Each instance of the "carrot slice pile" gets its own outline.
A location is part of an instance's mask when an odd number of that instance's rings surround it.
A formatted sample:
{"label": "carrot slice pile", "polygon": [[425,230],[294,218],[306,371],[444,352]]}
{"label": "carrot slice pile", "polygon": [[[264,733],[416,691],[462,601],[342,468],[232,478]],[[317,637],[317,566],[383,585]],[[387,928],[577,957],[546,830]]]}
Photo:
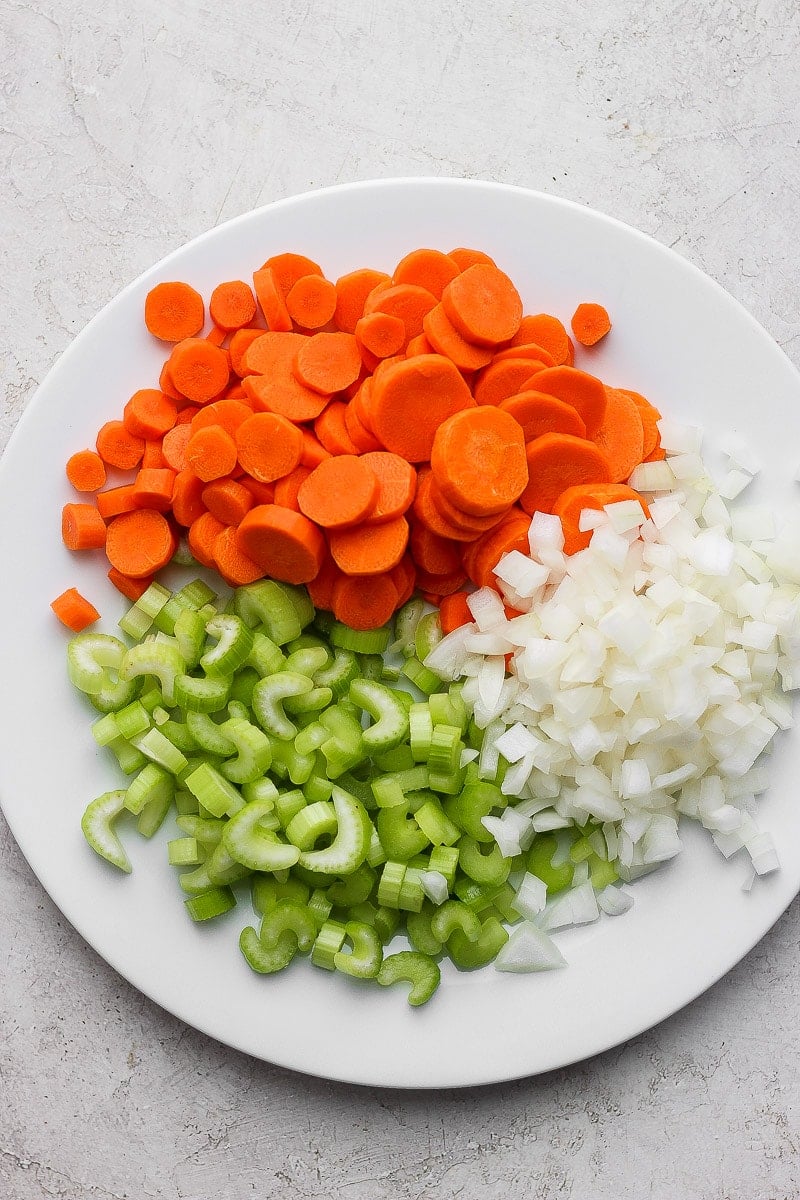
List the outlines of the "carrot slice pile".
{"label": "carrot slice pile", "polygon": [[[247,280],[227,279],[212,290],[207,307],[212,326],[204,331],[205,300],[191,285],[173,280],[155,285],[145,299],[145,325],[167,347],[157,386],[135,391],[119,419],[109,419],[97,433],[96,449],[79,450],[68,460],[66,476],[87,502],[64,505],[62,539],[71,551],[106,549],[111,583],[133,600],[173,555],[182,529],[195,558],[234,586],[265,577],[308,586],[313,602],[359,630],[381,626],[416,590],[441,606],[443,627],[450,630],[470,619],[464,584],[493,585],[497,560],[511,549],[524,549],[532,512],[556,512],[562,517],[568,553],[587,543],[580,526],[580,510],[636,495],[624,483],[638,463],[661,457],[657,408],[638,393],[608,386],[593,374],[574,367],[575,347],[562,320],[550,313],[526,313],[511,277],[483,250],[420,248],[408,252],[391,272],[361,267],[330,281],[315,261],[295,251],[272,255]],[[570,325],[579,347],[593,345],[611,328],[607,312],[597,304],[578,304]]]}

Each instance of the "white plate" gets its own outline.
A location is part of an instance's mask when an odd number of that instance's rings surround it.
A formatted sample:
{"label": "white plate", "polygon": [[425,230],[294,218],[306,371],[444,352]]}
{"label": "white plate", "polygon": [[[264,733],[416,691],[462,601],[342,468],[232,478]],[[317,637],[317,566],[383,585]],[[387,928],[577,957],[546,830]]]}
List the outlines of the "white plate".
{"label": "white plate", "polygon": [[686,851],[676,862],[636,884],[632,913],[558,938],[571,965],[545,976],[512,977],[487,969],[466,975],[447,970],[436,998],[423,1010],[409,1009],[400,990],[363,987],[300,963],[275,979],[254,976],[237,950],[238,931],[252,919],[246,901],[221,920],[201,928],[190,923],[164,849],[167,829],[150,845],[133,832],[124,837],[135,867],[125,878],[97,858],[83,841],[78,822],[86,801],[118,783],[112,764],[95,749],[89,728],[91,713],[65,680],[65,635],[48,609],[50,599],[75,584],[104,611],[109,632],[123,606],[105,578],[104,560],[70,555],[59,542],[59,512],[69,493],[62,468],[69,453],[88,444],[137,387],[155,385],[164,351],[143,329],[144,294],[159,280],[185,278],[206,296],[221,279],[245,278],[271,253],[294,248],[318,260],[331,278],[363,264],[388,269],[411,247],[473,245],[490,253],[515,278],[528,311],[552,311],[567,320],[580,300],[601,300],[611,312],[615,329],[596,352],[579,357],[608,382],[641,390],[669,415],[703,421],[711,442],[732,425],[745,433],[770,468],[765,495],[791,503],[800,379],[774,342],[728,294],[675,254],[641,234],[596,212],[528,191],[481,182],[410,179],[351,185],[289,199],[231,221],[178,250],[131,285],[96,317],[61,358],[24,414],[0,467],[0,558],[5,570],[0,596],[0,648],[5,694],[0,732],[0,799],[15,837],[50,896],[90,944],[131,983],[181,1019],[225,1043],[268,1061],[332,1079],[401,1087],[461,1086],[509,1079],[563,1066],[621,1042],[675,1012],[722,976],[762,937],[800,888],[800,816],[796,805],[797,739],[787,734],[772,759],[773,783],[761,805],[762,823],[775,834],[784,867],[745,895],[743,862],[724,863],[702,831],[686,830]]}

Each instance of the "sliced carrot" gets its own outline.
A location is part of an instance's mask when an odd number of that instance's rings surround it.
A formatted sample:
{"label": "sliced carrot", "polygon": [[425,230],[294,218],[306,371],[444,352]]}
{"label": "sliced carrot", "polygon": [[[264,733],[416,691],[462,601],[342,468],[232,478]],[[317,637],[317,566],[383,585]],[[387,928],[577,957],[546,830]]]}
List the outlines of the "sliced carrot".
{"label": "sliced carrot", "polygon": [[428,339],[424,332],[409,340],[406,349],[406,357],[412,357],[416,355],[434,353],[436,352],[432,344]]}
{"label": "sliced carrot", "polygon": [[147,328],[158,339],[169,342],[178,342],[192,337],[201,330],[204,322],[204,303],[200,294],[184,282],[162,282],[149,291],[145,300],[144,317]]}
{"label": "sliced carrot", "polygon": [[116,589],[134,604],[144,593],[152,582],[152,577],[145,577],[138,579],[133,579],[120,573],[112,566],[107,573],[107,577]]}
{"label": "sliced carrot", "polygon": [[424,317],[437,303],[437,297],[424,288],[411,284],[397,284],[382,290],[375,289],[366,300],[364,308],[365,316],[379,311],[397,317],[403,322],[405,329],[404,346],[412,338],[422,333]]}
{"label": "sliced carrot", "polygon": [[648,455],[642,460],[643,462],[662,461],[666,458],[666,453],[663,448],[659,445]]}
{"label": "sliced carrot", "polygon": [[466,548],[464,555],[464,566],[471,581],[479,587],[495,586],[494,569],[502,556],[514,550],[529,554],[528,532],[530,525],[530,517],[516,509],[502,523]]}
{"label": "sliced carrot", "polygon": [[463,591],[456,591],[451,594],[442,596],[439,608],[440,623],[444,634],[450,633],[461,626],[472,623],[473,617],[467,603],[468,593]]}
{"label": "sliced carrot", "polygon": [[487,516],[505,511],[522,493],[528,482],[525,443],[521,427],[512,416],[493,406],[483,406],[456,413],[441,424],[436,432],[431,453],[431,466],[437,487],[446,499],[466,513],[478,516]]}
{"label": "sliced carrot", "polygon": [[495,266],[480,263],[466,269],[445,288],[442,299],[446,314],[459,333],[468,341],[491,347],[512,338],[519,328],[522,316],[522,302],[516,288],[508,276]]}
{"label": "sliced carrot", "polygon": [[123,470],[130,470],[136,467],[141,461],[145,449],[144,439],[130,433],[125,427],[122,421],[114,420],[105,423],[99,431],[96,440],[96,448],[100,457],[107,465]]}
{"label": "sliced carrot", "polygon": [[203,504],[210,513],[226,525],[238,525],[245,515],[256,504],[253,495],[245,485],[234,479],[218,479],[207,484],[202,488],[201,499]]}
{"label": "sliced carrot", "polygon": [[210,425],[193,431],[186,448],[186,460],[188,468],[205,483],[230,475],[237,463],[237,442],[221,425]]}
{"label": "sliced carrot", "polygon": [[576,408],[553,396],[531,390],[526,390],[502,402],[499,409],[506,412],[516,420],[522,429],[525,442],[529,442],[548,432],[570,434],[582,438],[586,436],[586,428],[584,422]]}
{"label": "sliced carrot", "polygon": [[395,567],[389,573],[398,593],[397,607],[403,606],[413,594],[416,586],[416,567],[410,554],[406,553]]}
{"label": "sliced carrot", "polygon": [[[343,455],[325,460],[311,471],[299,488],[297,499],[300,511],[317,524],[326,529],[340,529],[360,523],[372,513],[379,491],[378,477],[360,457]],[[276,502],[280,501],[276,489]]]}
{"label": "sliced carrot", "polygon": [[133,485],[133,496],[138,507],[145,508],[151,508],[161,512],[170,512],[176,474],[173,470],[166,468],[143,468],[139,470]]}
{"label": "sliced carrot", "polygon": [[499,361],[495,359],[476,376],[474,391],[475,400],[478,405],[501,405],[503,401],[518,394],[533,374],[544,368],[544,364],[534,360],[519,358]]}
{"label": "sliced carrot", "polygon": [[205,340],[217,347],[222,347],[228,335],[228,331],[217,325],[213,325],[211,329],[205,336]]}
{"label": "sliced carrot", "polygon": [[176,549],[176,538],[167,520],[161,513],[148,509],[142,509],[135,512],[125,513],[113,519],[108,526],[106,545],[106,553],[110,564],[123,574],[135,578],[153,575],[170,561]]}
{"label": "sliced carrot", "polygon": [[286,306],[284,296],[273,270],[269,267],[265,267],[253,273],[253,281],[256,297],[268,329],[275,332],[292,331],[292,322]]}
{"label": "sliced carrot", "polygon": [[413,505],[413,513],[416,519],[429,530],[443,538],[465,543],[475,540],[479,532],[447,519],[433,495],[433,478],[430,469],[426,468],[419,472],[416,492]]}
{"label": "sliced carrot", "polygon": [[237,543],[237,530],[232,526],[226,526],[214,539],[212,552],[214,564],[227,583],[234,588],[254,582],[263,577],[264,573],[261,567],[252,561],[247,555],[242,552]]}
{"label": "sliced carrot", "polygon": [[463,569],[459,569],[453,572],[445,574],[437,574],[417,569],[417,585],[421,591],[434,595],[438,598],[456,592],[461,589],[467,581],[468,577]]}
{"label": "sliced carrot", "polygon": [[256,505],[272,504],[274,502],[275,488],[275,484],[271,482],[261,482],[246,475],[241,478],[242,485],[246,487],[253,497]]}
{"label": "sliced carrot", "polygon": [[456,367],[449,359],[439,355],[423,355],[407,360],[402,360],[384,369],[374,377],[370,399],[370,424],[376,436],[386,448],[411,462],[422,462],[429,459],[435,434],[440,424],[455,412],[474,406],[475,402],[467,385]]}
{"label": "sliced carrot", "polygon": [[214,554],[214,544],[218,535],[227,527],[209,512],[203,512],[190,525],[188,531],[188,545],[195,559],[202,565],[212,569],[215,565]]}
{"label": "sliced carrot", "polygon": [[95,623],[100,618],[100,614],[94,606],[74,588],[70,588],[53,600],[50,606],[59,621],[73,632],[77,633]]}
{"label": "sliced carrot", "polygon": [[203,410],[200,406],[186,403],[184,398],[182,398],[184,403],[179,409],[176,421],[176,427],[185,424],[190,424],[196,415]]}
{"label": "sliced carrot", "polygon": [[560,517],[564,534],[564,553],[571,555],[587,547],[591,541],[592,530],[580,530],[580,514],[587,509],[599,510],[607,505],[629,500],[635,500],[639,502],[646,516],[649,515],[649,509],[643,498],[629,486],[619,483],[608,484],[586,484],[569,487],[559,496],[552,511]]}
{"label": "sliced carrot", "polygon": [[210,295],[209,312],[216,326],[225,331],[235,331],[249,325],[255,317],[257,309],[256,300],[252,290],[245,281],[237,280],[220,283]]}
{"label": "sliced carrot", "polygon": [[246,515],[237,530],[236,543],[239,549],[261,567],[264,573],[274,579],[293,584],[307,583],[315,578],[324,560],[326,551],[324,538],[317,526],[302,514],[274,505],[258,505]]}
{"label": "sliced carrot", "polygon": [[[571,405],[577,410],[585,424],[587,437],[592,438],[602,423],[607,403],[606,390],[601,381],[593,376],[571,367],[560,366],[537,372],[532,378],[528,388],[553,396]],[[523,385],[523,390],[529,390]]]}
{"label": "sliced carrot", "polygon": [[475,265],[480,264],[495,266],[494,260],[487,254],[482,251],[470,248],[462,247],[458,247],[448,252],[448,257],[455,261],[459,268],[462,272]]}
{"label": "sliced carrot", "polygon": [[141,462],[141,468],[146,469],[163,469],[166,465],[162,450],[162,444],[161,440],[149,440],[145,442],[145,448]]}
{"label": "sliced carrot", "polygon": [[636,403],[643,426],[643,456],[642,461],[660,445],[660,433],[657,423],[661,418],[661,412],[640,394],[628,389],[618,389],[628,396]]}
{"label": "sliced carrot", "polygon": [[332,320],[336,307],[336,290],[334,284],[318,273],[301,276],[288,292],[285,299],[286,307],[290,317],[295,323],[305,329],[319,330]]}
{"label": "sliced carrot", "polygon": [[592,442],[566,434],[547,433],[529,443],[526,448],[529,476],[529,483],[519,500],[521,507],[530,514],[536,512],[551,513],[560,494],[568,487],[584,483],[611,483],[611,468],[607,455]]}
{"label": "sliced carrot", "polygon": [[262,269],[268,269],[272,272],[280,294],[285,297],[297,281],[307,275],[322,275],[323,273],[319,265],[304,255],[292,252],[284,252],[269,258],[263,265]]}
{"label": "sliced carrot", "polygon": [[247,401],[247,395],[240,381],[228,387],[223,394],[222,399]]}
{"label": "sliced carrot", "polygon": [[571,319],[571,325],[576,340],[586,347],[592,346],[605,337],[611,328],[611,322],[607,310],[601,305],[597,303],[581,303],[577,307]]}
{"label": "sliced carrot", "polygon": [[138,507],[134,494],[133,484],[128,484],[96,493],[95,500],[97,508],[102,518],[106,521],[122,513],[132,511]]}
{"label": "sliced carrot", "polygon": [[385,451],[376,451],[363,454],[360,459],[375,475],[379,484],[378,494],[370,517],[370,522],[382,522],[392,520],[404,514],[412,505],[416,491],[417,479],[416,471],[405,459],[398,455]]}
{"label": "sliced carrot", "polygon": [[379,574],[391,570],[402,558],[409,540],[409,525],[403,516],[380,524],[362,524],[352,528],[331,530],[329,536],[330,551],[335,562],[345,574],[359,576]]}
{"label": "sliced carrot", "polygon": [[364,314],[365,301],[376,286],[381,283],[390,284],[390,277],[383,272],[366,268],[351,272],[339,278],[335,284],[336,294],[336,307],[333,319],[340,331],[353,334],[359,320]]}
{"label": "sliced carrot", "polygon": [[379,451],[382,447],[378,439],[361,423],[357,410],[352,401],[345,407],[344,419],[347,432],[360,454]]}
{"label": "sliced carrot", "polygon": [[186,399],[177,389],[172,381],[169,369],[169,359],[165,359],[159,377],[159,390],[176,402],[179,408],[186,404]]}
{"label": "sliced carrot", "polygon": [[573,341],[568,336],[568,354],[564,364],[570,366],[574,365],[575,349]]}
{"label": "sliced carrot", "polygon": [[471,371],[484,367],[491,361],[492,353],[490,348],[478,346],[465,340],[448,318],[444,305],[440,303],[425,315],[423,323],[424,334],[436,352],[448,358],[462,371]]}
{"label": "sliced carrot", "polygon": [[497,351],[493,357],[493,362],[498,362],[517,359],[527,359],[548,367],[557,365],[547,350],[535,343],[516,346],[510,345]]}
{"label": "sliced carrot", "polygon": [[302,431],[303,440],[303,444],[301,452],[301,465],[308,467],[313,468],[330,456],[329,452],[322,444],[311,430],[303,429]]}
{"label": "sliced carrot", "polygon": [[454,527],[468,533],[473,537],[477,537],[494,527],[505,518],[508,507],[494,514],[479,515],[467,512],[458,506],[453,504],[439,489],[434,473],[431,471],[430,490],[430,497],[432,502],[436,507],[444,520]]}
{"label": "sliced carrot", "polygon": [[240,426],[253,415],[253,410],[246,401],[226,398],[211,403],[202,408],[198,409],[192,420],[192,432],[196,432],[201,429],[213,425],[220,426],[233,437]]}
{"label": "sliced carrot", "polygon": [[225,351],[201,339],[191,338],[178,343],[173,349],[170,359],[170,376],[177,390],[188,399],[199,404],[204,404],[218,396],[228,384],[230,374],[228,357]]}
{"label": "sliced carrot", "polygon": [[75,453],[68,460],[66,466],[66,473],[68,480],[77,491],[84,492],[94,492],[103,487],[106,481],[106,470],[102,458],[94,451],[87,449]]}
{"label": "sliced carrot", "polygon": [[322,609],[333,612],[333,589],[335,584],[340,578],[344,578],[343,574],[329,556],[323,563],[315,579],[308,582],[307,587],[310,598],[316,609]]}
{"label": "sliced carrot", "polygon": [[330,455],[347,454],[356,455],[360,452],[353,442],[346,428],[345,419],[347,406],[343,401],[334,400],[326,407],[324,411],[314,422],[314,432],[319,441]]}
{"label": "sliced carrot", "polygon": [[327,405],[330,397],[313,391],[301,384],[289,374],[276,376],[249,376],[245,378],[244,387],[255,411],[274,413],[296,423],[316,419]]}
{"label": "sliced carrot", "polygon": [[248,327],[236,331],[231,338],[229,349],[231,360],[231,367],[234,373],[241,378],[245,374],[250,373],[245,364],[246,352],[250,345],[265,334],[265,329]]}
{"label": "sliced carrot", "polygon": [[392,356],[402,349],[406,342],[405,326],[400,317],[382,312],[374,312],[359,319],[355,331],[355,336],[363,355],[365,349],[376,358],[380,359]]}
{"label": "sliced carrot", "polygon": [[627,480],[634,468],[642,461],[644,440],[643,425],[639,408],[631,397],[618,389],[606,388],[607,404],[603,421],[591,439],[606,453],[610,464],[612,482],[619,483]]}
{"label": "sliced carrot", "polygon": [[319,333],[304,339],[294,359],[293,369],[297,380],[308,388],[328,396],[347,387],[359,377],[362,364],[357,342],[354,335],[343,333]]}
{"label": "sliced carrot", "polygon": [[176,476],[173,487],[172,506],[173,515],[178,524],[188,528],[201,516],[205,513],[206,509],[202,497],[204,482],[189,469],[182,469]]}
{"label": "sliced carrot", "polygon": [[373,381],[371,376],[367,376],[363,381],[351,400],[349,405],[355,413],[360,423],[368,433],[373,434],[370,416],[370,403]]}
{"label": "sliced carrot", "polygon": [[311,468],[305,466],[301,464],[288,474],[275,482],[273,499],[274,503],[282,507],[291,509],[298,512],[302,511],[298,501],[298,494],[301,486],[312,472]]}
{"label": "sliced carrot", "polygon": [[378,629],[390,620],[398,603],[398,592],[389,574],[378,574],[370,577],[350,578],[344,575],[335,582],[332,592],[333,611],[337,620],[356,630]]}
{"label": "sliced carrot", "polygon": [[450,539],[442,538],[423,525],[416,523],[412,527],[410,535],[410,547],[415,562],[419,568],[431,574],[448,575],[460,570],[462,561],[460,544]]}
{"label": "sliced carrot", "polygon": [[262,482],[271,483],[292,471],[299,465],[303,444],[302,434],[296,425],[280,415],[269,413],[256,413],[241,425],[236,432],[235,446],[240,464],[249,475]]}
{"label": "sliced carrot", "polygon": [[62,540],[67,548],[74,551],[102,548],[105,544],[107,537],[106,525],[96,506],[92,504],[78,503],[67,503],[62,510]]}
{"label": "sliced carrot", "polygon": [[556,366],[565,364],[569,355],[569,337],[563,324],[557,317],[544,313],[523,317],[519,328],[511,341],[511,346],[521,346],[534,343],[547,350],[552,357]]}
{"label": "sliced carrot", "polygon": [[410,284],[422,287],[440,300],[444,289],[461,271],[461,267],[454,259],[438,250],[421,248],[410,252],[398,264],[394,272],[392,282],[396,284]]}

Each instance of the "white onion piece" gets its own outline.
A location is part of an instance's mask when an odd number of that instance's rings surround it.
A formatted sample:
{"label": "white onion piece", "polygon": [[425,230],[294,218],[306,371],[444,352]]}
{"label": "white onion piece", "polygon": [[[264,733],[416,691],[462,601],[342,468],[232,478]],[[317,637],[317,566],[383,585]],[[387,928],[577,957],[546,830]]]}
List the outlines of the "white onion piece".
{"label": "white onion piece", "polygon": [[510,906],[524,918],[532,919],[545,909],[547,897],[547,884],[533,873],[526,872],[517,889],[514,901]]}
{"label": "white onion piece", "polygon": [[598,919],[600,915],[596,895],[589,881],[560,894],[550,901],[536,919],[536,923],[540,929],[548,931],[573,925],[578,925],[590,923]]}
{"label": "white onion piece", "polygon": [[758,474],[762,466],[761,461],[753,450],[750,442],[741,435],[735,432],[730,432],[721,439],[720,448],[729,461],[732,467],[740,470],[752,476]]}
{"label": "white onion piece", "polygon": [[597,895],[598,907],[609,916],[619,916],[630,910],[634,902],[634,897],[622,887],[612,884],[602,889]]}
{"label": "white onion piece", "polygon": [[421,870],[419,876],[419,881],[423,891],[428,899],[437,906],[442,904],[448,899],[449,891],[447,881],[444,875],[437,871]]}
{"label": "white onion piece", "polygon": [[513,929],[508,940],[501,949],[495,960],[495,968],[501,971],[517,973],[537,972],[555,969],[566,965],[566,961],[555,944],[542,929],[528,921]]}

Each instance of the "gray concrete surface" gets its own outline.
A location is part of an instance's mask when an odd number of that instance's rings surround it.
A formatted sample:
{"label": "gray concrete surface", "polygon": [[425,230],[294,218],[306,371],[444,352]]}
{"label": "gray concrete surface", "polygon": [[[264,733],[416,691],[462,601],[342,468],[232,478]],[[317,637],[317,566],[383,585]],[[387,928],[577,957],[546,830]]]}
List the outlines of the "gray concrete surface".
{"label": "gray concrete surface", "polygon": [[[274,198],[340,181],[403,174],[451,174],[513,182],[585,202],[638,226],[684,254],[732,291],[800,363],[798,198],[800,191],[800,11],[795,0],[561,0],[412,0],[391,6],[374,0],[240,0],[224,6],[207,0],[0,0],[1,446],[39,381],[90,316],[142,269],[205,228]],[[336,1200],[589,1197],[593,1200],[788,1200],[800,1194],[800,1141],[798,912],[796,904],[745,962],[689,1009],[619,1050],[550,1076],[484,1090],[418,1095],[356,1089],[307,1079],[244,1058],[205,1039],[154,1007],[105,966],[63,921],[0,824],[0,1197],[9,1200],[132,1198]]]}

